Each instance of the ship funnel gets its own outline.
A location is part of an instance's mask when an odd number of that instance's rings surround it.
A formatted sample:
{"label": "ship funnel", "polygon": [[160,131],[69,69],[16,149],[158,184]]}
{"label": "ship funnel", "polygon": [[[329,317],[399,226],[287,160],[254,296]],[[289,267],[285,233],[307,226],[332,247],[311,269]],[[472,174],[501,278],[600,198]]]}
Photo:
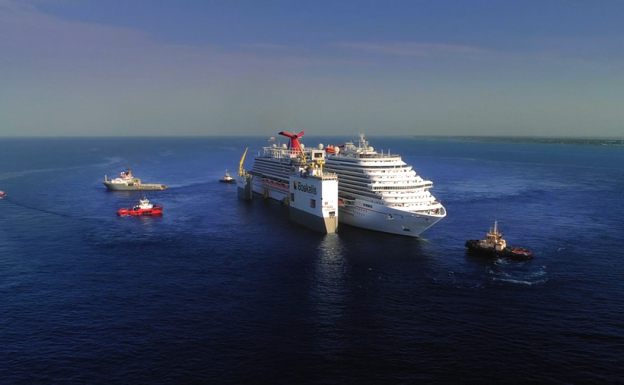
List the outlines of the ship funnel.
{"label": "ship funnel", "polygon": [[290,138],[290,144],[289,149],[297,151],[295,152],[299,152],[301,151],[301,147],[298,139],[305,134],[303,130],[298,134],[292,134],[285,132],[279,132],[279,135],[285,136],[289,138]]}

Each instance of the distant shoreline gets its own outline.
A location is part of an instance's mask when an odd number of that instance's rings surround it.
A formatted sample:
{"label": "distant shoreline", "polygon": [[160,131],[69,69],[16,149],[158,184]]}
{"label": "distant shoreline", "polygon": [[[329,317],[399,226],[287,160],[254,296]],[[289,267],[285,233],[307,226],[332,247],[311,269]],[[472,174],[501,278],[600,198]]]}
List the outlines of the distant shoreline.
{"label": "distant shoreline", "polygon": [[[427,136],[430,138],[453,140],[485,142],[505,142],[528,143],[546,144],[589,145],[612,146],[624,146],[624,139],[592,138],[567,138],[545,137],[500,137],[478,136],[434,136],[436,137]],[[417,138],[423,138],[426,136],[414,136]]]}

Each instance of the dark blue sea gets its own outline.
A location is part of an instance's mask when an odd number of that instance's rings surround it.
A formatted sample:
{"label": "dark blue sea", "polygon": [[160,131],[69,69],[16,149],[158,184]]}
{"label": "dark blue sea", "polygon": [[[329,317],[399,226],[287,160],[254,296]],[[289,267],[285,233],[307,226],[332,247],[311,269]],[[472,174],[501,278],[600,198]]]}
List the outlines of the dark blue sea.
{"label": "dark blue sea", "polygon": [[[337,234],[322,235],[289,222],[286,206],[259,198],[249,203],[237,199],[236,186],[217,182],[227,171],[236,175],[244,148],[251,147],[244,166],[250,170],[253,156],[266,143],[266,138],[100,138],[0,139],[0,189],[8,194],[0,203],[0,381],[4,383],[148,383],[401,384],[455,382],[624,383],[624,147],[479,142],[369,136],[372,147],[398,153],[422,175],[434,182],[433,194],[446,206],[449,215],[416,240],[343,226]],[[115,212],[136,202],[141,194],[105,191],[103,176],[115,177],[128,166],[145,183],[166,183],[168,190],[145,193],[150,200],[165,207],[163,217],[118,217]],[[520,262],[467,255],[464,241],[483,237],[496,219],[509,244],[528,247],[534,252],[534,260]],[[321,142],[319,137],[302,140],[309,148]],[[339,144],[347,138],[324,139],[323,144]]]}

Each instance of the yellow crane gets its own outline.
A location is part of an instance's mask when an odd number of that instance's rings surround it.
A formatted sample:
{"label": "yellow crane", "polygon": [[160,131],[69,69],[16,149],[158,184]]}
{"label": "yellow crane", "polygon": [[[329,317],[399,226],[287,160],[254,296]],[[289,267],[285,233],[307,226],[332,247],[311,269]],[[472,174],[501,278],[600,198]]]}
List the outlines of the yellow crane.
{"label": "yellow crane", "polygon": [[246,175],[245,171],[243,167],[243,163],[247,152],[248,150],[248,148],[247,147],[241,159],[239,167],[239,176],[244,176]]}
{"label": "yellow crane", "polygon": [[320,170],[319,171],[320,174],[318,175],[323,175],[323,165],[325,164],[325,160],[323,159],[317,159],[316,162],[318,165]]}

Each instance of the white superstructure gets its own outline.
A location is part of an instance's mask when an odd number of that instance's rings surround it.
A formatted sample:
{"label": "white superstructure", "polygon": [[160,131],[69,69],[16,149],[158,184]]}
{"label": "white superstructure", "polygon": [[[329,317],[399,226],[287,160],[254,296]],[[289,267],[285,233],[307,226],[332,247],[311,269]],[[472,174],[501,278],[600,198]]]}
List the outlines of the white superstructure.
{"label": "white superstructure", "polygon": [[338,226],[338,182],[337,175],[323,171],[325,151],[318,149],[307,149],[299,143],[298,138],[304,135],[303,131],[298,135],[281,132],[279,134],[290,138],[290,146],[273,144],[263,148],[262,152],[255,156],[252,169],[245,175],[238,176],[239,197],[250,182],[253,192],[267,198],[275,199],[289,205],[290,219],[296,222],[318,231],[331,233],[336,231]]}
{"label": "white superstructure", "polygon": [[336,174],[323,172],[321,160],[321,164],[310,165],[306,167],[300,166],[290,175],[289,182],[289,194],[288,201],[289,205],[290,219],[297,223],[304,225],[317,231],[331,233],[336,232],[338,228],[338,179]]}
{"label": "white superstructure", "polygon": [[[252,186],[254,192],[264,197],[281,201],[285,201],[289,195],[289,180],[291,171],[299,165],[301,152],[294,149],[287,148],[285,144],[281,146],[274,145],[268,147],[264,147],[261,152],[255,156],[252,169],[248,172],[253,178]],[[309,153],[309,149],[304,151]]]}
{"label": "white superstructure", "polygon": [[339,208],[340,222],[367,229],[407,236],[416,237],[446,216],[446,209],[428,190],[433,187],[433,183],[420,177],[411,166],[406,164],[399,155],[387,153],[379,153],[370,147],[363,134],[360,134],[358,144],[348,142],[341,146],[329,146],[325,149],[327,153],[325,171],[338,174]]}

